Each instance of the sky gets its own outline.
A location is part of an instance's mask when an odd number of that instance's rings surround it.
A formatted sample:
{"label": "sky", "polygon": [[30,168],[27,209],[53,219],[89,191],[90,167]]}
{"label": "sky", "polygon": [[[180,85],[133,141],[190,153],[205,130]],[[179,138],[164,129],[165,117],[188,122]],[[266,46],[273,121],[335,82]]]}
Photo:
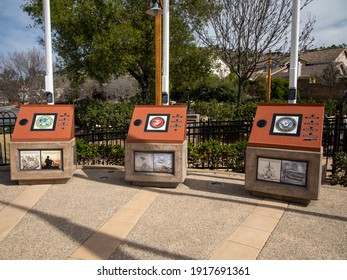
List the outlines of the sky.
{"label": "sky", "polygon": [[[38,44],[38,38],[44,36],[43,31],[39,28],[28,28],[28,26],[33,24],[33,20],[25,13],[24,13],[20,7],[26,0],[0,0],[0,56],[5,56],[15,51],[20,52],[26,51],[35,47],[43,50],[43,47]],[[306,7],[301,11],[300,17],[304,22],[309,13],[316,18],[316,22],[312,36],[315,38],[314,47],[328,47],[334,44],[339,45],[344,43],[347,44],[347,4],[346,0],[314,0],[310,5]],[[301,0],[301,4],[305,1]]]}

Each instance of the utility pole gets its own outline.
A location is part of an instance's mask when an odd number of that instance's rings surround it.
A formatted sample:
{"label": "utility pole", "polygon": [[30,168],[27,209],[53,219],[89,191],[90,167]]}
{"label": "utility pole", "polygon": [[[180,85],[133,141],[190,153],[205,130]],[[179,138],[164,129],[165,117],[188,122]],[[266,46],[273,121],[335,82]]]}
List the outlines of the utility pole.
{"label": "utility pole", "polygon": [[267,91],[267,100],[269,101],[271,98],[271,89],[272,73],[272,61],[271,50],[269,51],[268,68],[268,77],[267,86],[268,84]]}
{"label": "utility pole", "polygon": [[162,18],[161,14],[159,14],[155,16],[155,54],[156,52],[155,58],[155,62],[156,68],[155,77],[156,83],[155,88],[156,96],[155,101],[156,99],[156,105],[161,105],[162,101],[162,66],[162,36],[161,34],[162,30],[161,26],[162,22]]}
{"label": "utility pole", "polygon": [[169,4],[170,0],[163,0],[163,62],[162,87],[162,105],[169,105],[169,73]]}

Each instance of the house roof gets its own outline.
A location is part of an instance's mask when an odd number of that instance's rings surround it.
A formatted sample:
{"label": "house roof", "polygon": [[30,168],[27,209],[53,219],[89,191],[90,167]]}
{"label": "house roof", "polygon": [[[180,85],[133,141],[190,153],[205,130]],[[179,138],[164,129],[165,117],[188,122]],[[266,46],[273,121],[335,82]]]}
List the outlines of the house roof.
{"label": "house roof", "polygon": [[346,48],[339,48],[335,49],[326,49],[322,50],[310,51],[302,53],[299,55],[299,59],[307,64],[327,64],[333,62],[335,62],[337,58],[341,55],[342,52],[347,52]]}
{"label": "house roof", "polygon": [[[347,48],[338,48],[336,49],[328,49],[312,51],[304,52],[299,55],[299,61],[301,62],[300,73],[300,77],[304,78],[305,77],[311,77],[319,75],[323,72],[327,65],[331,63],[335,63],[337,68],[339,67],[339,71],[341,75],[345,75],[346,71],[344,70],[347,65],[344,65],[344,63],[341,59],[337,59],[344,53],[345,57],[345,61],[347,61]],[[281,71],[277,72],[273,71],[273,77],[277,77],[288,78],[289,74],[288,68],[284,67]],[[289,58],[287,64],[289,67]]]}

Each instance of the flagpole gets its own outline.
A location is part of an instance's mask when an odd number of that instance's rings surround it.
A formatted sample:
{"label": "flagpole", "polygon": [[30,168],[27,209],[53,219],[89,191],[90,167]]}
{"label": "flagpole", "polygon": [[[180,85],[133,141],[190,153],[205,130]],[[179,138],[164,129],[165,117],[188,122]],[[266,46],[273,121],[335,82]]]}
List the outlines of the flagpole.
{"label": "flagpole", "polygon": [[47,104],[52,105],[54,105],[55,101],[54,99],[53,78],[53,66],[52,51],[51,32],[51,28],[50,5],[50,0],[44,0],[43,2],[44,20],[44,28],[45,32],[44,36],[45,40],[45,48],[46,68],[45,85],[45,89],[47,100]]}

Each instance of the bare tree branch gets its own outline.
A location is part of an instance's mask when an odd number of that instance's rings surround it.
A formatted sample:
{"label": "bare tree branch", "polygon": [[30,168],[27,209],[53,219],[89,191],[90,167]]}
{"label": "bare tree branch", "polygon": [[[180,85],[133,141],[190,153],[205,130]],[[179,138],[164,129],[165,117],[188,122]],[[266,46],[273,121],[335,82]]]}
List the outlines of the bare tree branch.
{"label": "bare tree branch", "polygon": [[[195,34],[206,47],[214,49],[218,51],[218,55],[226,62],[239,79],[238,102],[240,102],[244,84],[251,76],[256,68],[257,64],[263,59],[265,54],[270,50],[277,52],[285,52],[289,50],[288,46],[292,13],[292,0],[207,0],[203,1],[185,0],[182,5],[187,14],[186,18]],[[300,36],[301,48],[306,49],[308,44],[312,43],[310,36],[314,23],[315,19],[310,19]],[[306,0],[303,5],[302,8],[308,5],[312,0]]]}

